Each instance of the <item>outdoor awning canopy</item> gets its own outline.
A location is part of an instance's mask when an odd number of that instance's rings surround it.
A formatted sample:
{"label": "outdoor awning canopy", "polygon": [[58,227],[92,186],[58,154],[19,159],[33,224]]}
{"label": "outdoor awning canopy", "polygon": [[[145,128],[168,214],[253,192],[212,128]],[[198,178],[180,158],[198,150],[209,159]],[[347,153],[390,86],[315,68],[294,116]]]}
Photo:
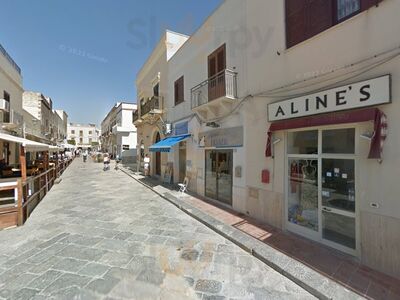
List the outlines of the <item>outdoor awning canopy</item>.
{"label": "outdoor awning canopy", "polygon": [[191,136],[191,134],[183,134],[185,135],[173,136],[169,137],[164,139],[153,145],[149,147],[150,152],[170,152],[172,146],[173,146],[179,143],[180,142],[185,140]]}
{"label": "outdoor awning canopy", "polygon": [[32,152],[33,151],[48,151],[49,149],[49,145],[33,141],[19,137],[3,133],[0,133],[0,140],[3,140],[20,144],[24,147],[26,151]]}
{"label": "outdoor awning canopy", "polygon": [[49,145],[49,151],[53,152],[57,152],[63,150],[63,148],[59,146],[57,146]]}
{"label": "outdoor awning canopy", "polygon": [[65,149],[69,149],[76,148],[76,145],[68,144],[69,143],[66,144],[62,144],[61,147]]}
{"label": "outdoor awning canopy", "polygon": [[386,138],[387,122],[386,116],[382,111],[377,108],[367,108],[358,110],[339,112],[324,114],[313,116],[281,121],[273,122],[270,126],[267,135],[267,144],[265,153],[266,157],[272,157],[272,134],[276,131],[320,126],[340,124],[344,124],[364,122],[370,121],[374,122],[374,133],[371,138],[370,149],[368,157],[370,159],[381,159],[383,143]]}

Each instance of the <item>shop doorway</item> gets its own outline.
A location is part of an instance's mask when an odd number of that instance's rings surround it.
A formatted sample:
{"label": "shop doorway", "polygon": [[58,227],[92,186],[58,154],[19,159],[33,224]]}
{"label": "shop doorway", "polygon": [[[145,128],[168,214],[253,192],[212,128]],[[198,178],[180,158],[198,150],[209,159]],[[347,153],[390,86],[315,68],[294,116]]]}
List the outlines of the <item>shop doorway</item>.
{"label": "shop doorway", "polygon": [[[160,176],[161,176],[161,152],[156,152],[155,155],[155,175]],[[161,139],[160,134],[158,131],[155,139],[155,143],[158,143]]]}
{"label": "shop doorway", "polygon": [[184,179],[186,175],[186,142],[184,141],[179,143],[179,182],[184,182]]}
{"label": "shop doorway", "polygon": [[356,145],[355,140],[356,128],[341,128],[329,129],[288,132],[287,156],[288,174],[286,197],[287,217],[287,226],[289,230],[313,239],[350,254],[356,255],[357,246],[356,205],[357,200],[356,187]]}
{"label": "shop doorway", "polygon": [[205,154],[206,156],[205,163],[206,161],[205,182],[205,196],[214,199],[229,205],[232,205],[232,201],[233,159],[233,150],[206,150]]}

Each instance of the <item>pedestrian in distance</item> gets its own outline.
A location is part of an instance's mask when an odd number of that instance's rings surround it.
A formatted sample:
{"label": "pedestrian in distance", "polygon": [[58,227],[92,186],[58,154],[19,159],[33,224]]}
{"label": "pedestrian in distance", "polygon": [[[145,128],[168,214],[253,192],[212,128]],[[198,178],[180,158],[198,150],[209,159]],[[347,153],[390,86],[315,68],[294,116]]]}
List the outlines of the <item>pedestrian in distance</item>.
{"label": "pedestrian in distance", "polygon": [[88,152],[86,149],[83,153],[83,162],[86,162],[88,156]]}
{"label": "pedestrian in distance", "polygon": [[150,158],[147,153],[144,158],[144,170],[145,176],[149,176],[150,172],[149,174],[150,170]]}
{"label": "pedestrian in distance", "polygon": [[115,170],[119,170],[119,168],[120,158],[118,154],[116,155],[115,166],[114,170],[115,168]]}
{"label": "pedestrian in distance", "polygon": [[105,171],[109,170],[110,166],[109,167],[110,162],[110,158],[108,153],[105,153],[103,159],[104,167],[103,165],[103,170]]}

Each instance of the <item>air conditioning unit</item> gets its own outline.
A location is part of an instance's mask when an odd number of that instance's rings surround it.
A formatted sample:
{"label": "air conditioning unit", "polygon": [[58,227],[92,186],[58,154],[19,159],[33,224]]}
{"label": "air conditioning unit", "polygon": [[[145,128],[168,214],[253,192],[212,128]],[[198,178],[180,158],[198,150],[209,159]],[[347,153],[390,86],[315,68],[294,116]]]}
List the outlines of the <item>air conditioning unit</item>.
{"label": "air conditioning unit", "polygon": [[7,101],[4,99],[0,99],[0,110],[8,112],[10,111],[10,105],[9,101]]}

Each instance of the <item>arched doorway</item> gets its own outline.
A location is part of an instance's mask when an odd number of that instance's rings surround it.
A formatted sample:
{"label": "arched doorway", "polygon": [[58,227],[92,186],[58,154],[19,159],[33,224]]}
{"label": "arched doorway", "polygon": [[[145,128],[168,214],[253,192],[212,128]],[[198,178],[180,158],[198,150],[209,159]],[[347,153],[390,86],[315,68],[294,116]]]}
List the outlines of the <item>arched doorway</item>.
{"label": "arched doorway", "polygon": [[[155,155],[155,175],[161,176],[161,152],[156,152]],[[161,133],[157,132],[155,140],[155,143],[159,142],[161,139],[160,134]]]}

